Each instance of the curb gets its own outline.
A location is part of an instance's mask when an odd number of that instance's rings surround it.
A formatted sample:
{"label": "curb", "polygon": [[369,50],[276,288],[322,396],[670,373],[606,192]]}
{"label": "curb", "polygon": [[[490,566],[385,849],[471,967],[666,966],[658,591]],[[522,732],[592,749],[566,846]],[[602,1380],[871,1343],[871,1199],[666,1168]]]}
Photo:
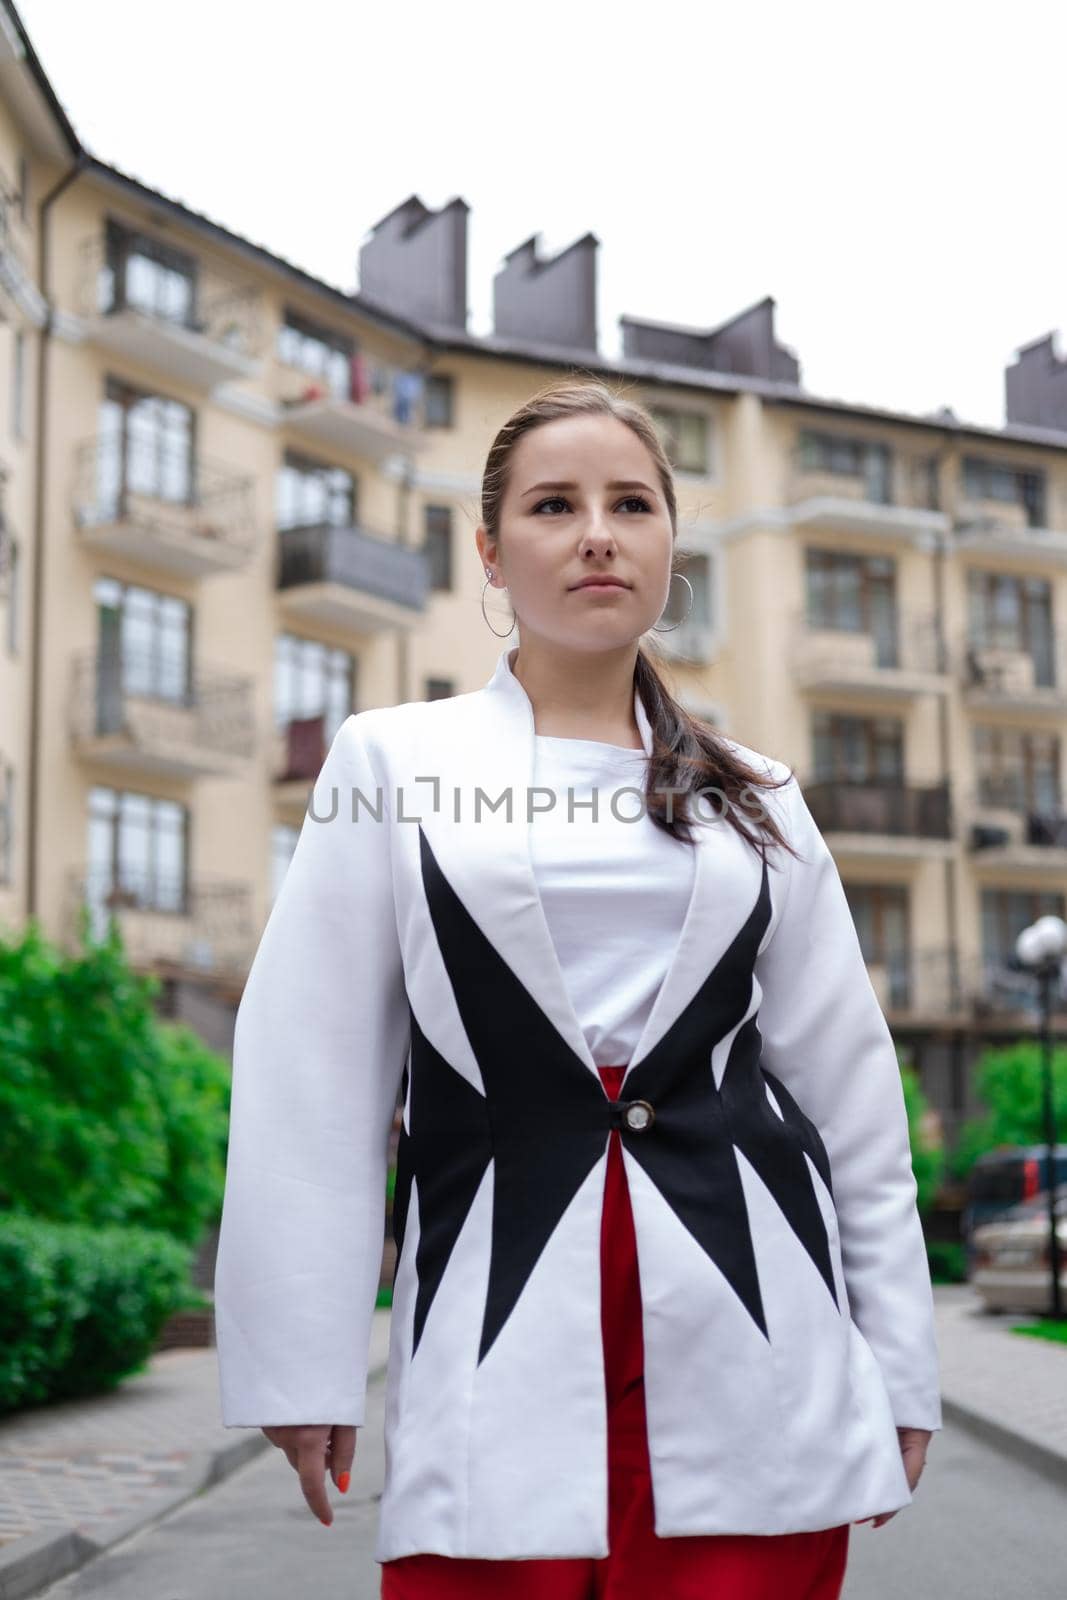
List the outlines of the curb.
{"label": "curb", "polygon": [[[97,1524],[90,1535],[73,1528],[28,1536],[0,1549],[0,1600],[27,1600],[82,1567],[113,1546],[160,1521],[205,1489],[222,1481],[264,1451],[274,1448],[258,1429],[213,1449],[194,1453],[175,1484],[152,1499],[151,1503]],[[386,1358],[368,1369],[368,1384],[384,1376],[388,1363]]]}
{"label": "curb", "polygon": [[956,1424],[984,1442],[992,1445],[1005,1454],[1063,1486],[1067,1486],[1067,1455],[1003,1424],[968,1406],[942,1396],[942,1410],[944,1418]]}

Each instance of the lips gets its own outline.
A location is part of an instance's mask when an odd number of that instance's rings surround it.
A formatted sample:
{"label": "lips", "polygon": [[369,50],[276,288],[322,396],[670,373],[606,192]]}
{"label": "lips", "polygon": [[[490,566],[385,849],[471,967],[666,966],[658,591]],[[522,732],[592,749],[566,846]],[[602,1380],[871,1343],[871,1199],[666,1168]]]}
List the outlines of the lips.
{"label": "lips", "polygon": [[622,589],[629,587],[619,580],[606,575],[593,578],[588,578],[573,587],[577,589],[598,586],[602,587],[609,586]]}

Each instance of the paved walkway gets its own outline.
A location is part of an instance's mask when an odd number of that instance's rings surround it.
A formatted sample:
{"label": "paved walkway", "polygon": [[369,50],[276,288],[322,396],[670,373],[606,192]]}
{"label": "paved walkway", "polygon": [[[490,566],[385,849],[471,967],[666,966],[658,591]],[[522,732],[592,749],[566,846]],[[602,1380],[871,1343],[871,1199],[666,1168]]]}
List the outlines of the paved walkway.
{"label": "paved walkway", "polygon": [[971,1427],[986,1439],[1067,1483],[1067,1344],[1010,1333],[1011,1326],[1035,1320],[1024,1313],[985,1313],[977,1296],[967,1285],[936,1287],[937,1334],[942,1370],[943,1419]]}
{"label": "paved walkway", "polygon": [[[173,1507],[228,1474],[269,1444],[259,1430],[225,1429],[220,1424],[216,1354],[212,1348],[163,1351],[152,1358],[148,1372],[125,1382],[111,1395],[32,1409],[0,1422],[0,1600],[16,1600],[34,1594],[131,1532],[166,1515]],[[983,1314],[972,1291],[965,1285],[935,1289],[945,1422],[965,1425],[1067,1485],[1067,1347],[1009,1333],[1010,1325],[1026,1318]],[[381,1372],[387,1359],[389,1311],[376,1311],[371,1349],[371,1371]]]}

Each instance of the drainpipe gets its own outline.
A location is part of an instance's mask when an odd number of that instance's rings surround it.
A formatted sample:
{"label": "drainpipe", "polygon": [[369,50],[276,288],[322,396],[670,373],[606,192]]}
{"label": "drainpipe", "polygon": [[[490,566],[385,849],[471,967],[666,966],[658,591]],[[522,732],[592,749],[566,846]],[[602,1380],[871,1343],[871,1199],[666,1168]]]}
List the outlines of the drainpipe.
{"label": "drainpipe", "polygon": [[34,498],[34,553],[31,578],[32,610],[27,766],[26,906],[28,919],[39,915],[37,860],[38,853],[41,737],[41,697],[43,670],[44,620],[45,485],[47,480],[47,388],[48,356],[54,321],[54,311],[48,285],[49,261],[48,223],[51,206],[88,165],[88,157],[80,150],[73,164],[41,200],[38,207],[38,258],[37,283],[46,304],[46,314],[38,342]]}

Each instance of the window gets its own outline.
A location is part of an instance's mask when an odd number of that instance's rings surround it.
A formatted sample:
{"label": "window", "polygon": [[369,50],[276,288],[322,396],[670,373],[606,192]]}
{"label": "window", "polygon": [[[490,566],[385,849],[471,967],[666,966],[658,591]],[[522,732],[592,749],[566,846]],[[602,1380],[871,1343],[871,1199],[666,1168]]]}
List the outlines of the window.
{"label": "window", "polygon": [[883,443],[813,430],[801,430],[798,443],[798,464],[801,472],[819,472],[862,479],[864,483],[864,498],[879,503],[890,503],[892,498],[890,480],[890,449]]}
{"label": "window", "polygon": [[428,427],[452,427],[454,423],[454,381],[451,375],[437,374],[430,374],[425,377],[424,390],[424,424]]}
{"label": "window", "polygon": [[6,584],[7,606],[7,648],[10,655],[17,655],[20,643],[20,593],[21,571],[19,542],[9,532],[7,536],[7,567]]}
{"label": "window", "polygon": [[425,693],[424,698],[429,701],[452,697],[455,693],[454,680],[449,678],[426,677],[425,682]]}
{"label": "window", "polygon": [[172,503],[191,504],[195,501],[194,442],[194,414],[184,403],[137,389],[117,379],[109,378],[101,407],[96,490],[97,515],[106,520],[125,516],[128,495],[135,494]]}
{"label": "window", "polygon": [[815,779],[820,782],[835,781],[900,784],[904,782],[904,729],[901,719],[889,717],[871,717],[819,710],[813,714],[812,720]]}
{"label": "window", "polygon": [[431,590],[451,590],[453,586],[452,543],[452,511],[449,505],[424,505],[424,542],[423,547],[429,562]]}
{"label": "window", "polygon": [[709,419],[705,413],[672,408],[650,407],[650,412],[658,427],[666,454],[674,469],[707,475],[709,471]]}
{"label": "window", "polygon": [[891,884],[860,884],[845,882],[844,889],[859,939],[864,960],[868,965],[888,968],[890,1005],[904,1010],[910,1003],[910,947],[908,923],[908,892],[906,886]]}
{"label": "window", "polygon": [[281,634],[275,641],[274,664],[274,717],[276,729],[282,730],[295,720],[324,717],[323,740],[326,748],[343,721],[353,711],[355,703],[356,658],[343,649],[291,634]]}
{"label": "window", "polygon": [[896,568],[893,558],[861,555],[809,546],[805,551],[807,622],[810,627],[873,634],[876,642],[876,658],[878,666],[895,666],[898,661],[897,647],[898,625],[895,584]]}
{"label": "window", "polygon": [[191,328],[196,327],[197,265],[195,258],[187,252],[131,229],[110,218],[105,227],[105,267],[98,279],[98,310],[106,313],[119,312],[128,308]]}
{"label": "window", "polygon": [[294,311],[287,311],[278,331],[277,352],[279,360],[321,381],[331,394],[340,398],[350,398],[352,390],[352,363],[356,344],[352,337],[315,322]]}
{"label": "window", "polygon": [[1029,526],[1045,526],[1045,473],[1037,470],[1022,470],[976,457],[965,457],[963,463],[964,496],[970,500],[987,500],[1021,505],[1025,508]]}
{"label": "window", "polygon": [[97,683],[99,732],[107,731],[110,713],[122,720],[122,697],[130,694],[182,704],[193,702],[192,649],[192,607],[186,600],[107,577],[99,577],[93,585],[96,604],[99,664]]}
{"label": "window", "polygon": [[1016,651],[1029,655],[1033,661],[1035,682],[1042,686],[1053,686],[1056,681],[1051,582],[1045,578],[971,569],[968,573],[968,608],[971,645],[980,650],[990,649]]}
{"label": "window", "polygon": [[[677,575],[672,574],[667,601],[660,621],[668,625],[678,622],[679,635],[684,631],[709,629],[712,623],[711,564],[709,556],[703,552],[685,552],[684,559],[679,562]],[[683,574],[692,589],[692,601],[690,605],[690,590],[682,580]]]}
{"label": "window", "polygon": [[981,804],[1050,815],[1059,813],[1061,808],[1060,769],[1060,741],[1055,733],[979,723],[974,730],[974,747],[979,796]]}
{"label": "window", "polygon": [[9,886],[13,885],[13,855],[15,819],[14,814],[14,791],[15,773],[12,763],[0,758],[0,885]]}
{"label": "window", "polygon": [[12,376],[11,423],[13,438],[20,440],[25,437],[25,389],[26,367],[26,337],[23,330],[16,330],[14,337]]}
{"label": "window", "polygon": [[300,830],[298,825],[280,823],[273,827],[271,833],[271,901],[276,900],[298,840]]}
{"label": "window", "polygon": [[18,159],[17,170],[18,191],[17,200],[20,220],[24,223],[29,222],[30,208],[29,201],[30,179],[29,161],[25,152],[20,152]]}
{"label": "window", "polygon": [[189,833],[189,809],[180,803],[132,791],[93,786],[89,793],[87,899],[99,922],[106,924],[107,905],[132,905],[166,912],[185,913],[190,909],[187,876]]}
{"label": "window", "polygon": [[1065,917],[1065,898],[1063,893],[1053,890],[1012,890],[982,889],[981,910],[983,956],[988,963],[1008,964],[1015,956],[1015,942],[1019,934],[1040,916],[1049,914]]}
{"label": "window", "polygon": [[332,467],[292,451],[287,451],[276,481],[276,515],[278,528],[330,526],[352,527],[357,519],[358,483],[352,473],[342,468]]}

